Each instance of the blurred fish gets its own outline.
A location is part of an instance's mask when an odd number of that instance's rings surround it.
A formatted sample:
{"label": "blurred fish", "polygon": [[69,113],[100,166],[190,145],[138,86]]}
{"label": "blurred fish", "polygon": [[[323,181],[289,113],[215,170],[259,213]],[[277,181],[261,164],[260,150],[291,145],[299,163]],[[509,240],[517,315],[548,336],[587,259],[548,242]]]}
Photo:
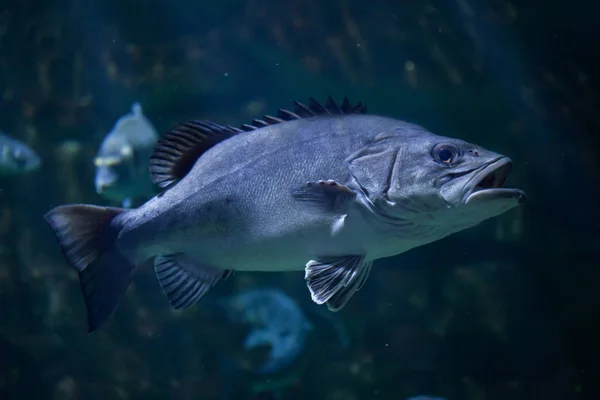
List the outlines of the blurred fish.
{"label": "blurred fish", "polygon": [[[236,399],[243,398],[256,399],[260,398],[279,399],[284,397],[284,393],[302,380],[303,373],[311,364],[308,358],[301,356],[309,335],[315,330],[314,324],[308,319],[309,315],[322,318],[333,325],[344,348],[349,345],[349,337],[345,327],[336,315],[311,303],[306,311],[297,302],[282,291],[272,288],[258,288],[244,291],[236,295],[217,300],[217,305],[223,309],[223,314],[230,322],[252,326],[248,338],[252,335],[253,330],[265,330],[278,331],[284,334],[282,340],[265,343],[271,351],[275,347],[288,350],[278,352],[278,354],[286,353],[285,362],[279,362],[273,358],[274,352],[270,351],[268,361],[257,368],[252,356],[236,361],[227,355],[221,355],[220,366],[224,382],[221,392],[221,399]],[[291,327],[289,331],[299,338],[292,344],[286,337],[287,326]],[[257,346],[247,346],[247,339],[244,348],[251,351]],[[270,364],[276,368],[263,368]],[[262,355],[261,363],[266,358]]]}
{"label": "blurred fish", "polygon": [[133,103],[131,112],[118,119],[113,128],[106,136],[101,144],[94,162],[96,167],[95,182],[96,192],[111,201],[122,204],[126,208],[130,208],[134,199],[145,201],[156,194],[154,187],[148,173],[148,161],[154,146],[158,139],[158,134],[150,122],[144,115],[140,103]]}
{"label": "blurred fish", "polygon": [[275,289],[261,288],[248,290],[217,302],[225,311],[226,316],[232,322],[251,326],[251,330],[244,342],[244,349],[249,350],[265,345],[270,347],[269,358],[256,370],[260,374],[273,374],[290,366],[295,360],[304,347],[308,333],[314,328],[296,302],[282,291]]}
{"label": "blurred fish", "polygon": [[160,285],[175,309],[189,308],[220,280],[228,278],[235,271],[283,271],[304,270],[306,282],[314,303],[326,304],[330,311],[339,311],[365,283],[375,260],[399,254],[479,224],[483,220],[502,214],[525,201],[524,191],[501,187],[513,164],[509,158],[461,140],[436,135],[417,125],[391,118],[367,114],[363,104],[352,106],[346,98],[340,106],[331,99],[323,106],[311,98],[309,107],[296,102],[295,112],[280,110],[279,117],[266,116],[239,129],[206,121],[194,121],[178,124],[158,142],[150,160],[150,171],[153,181],[164,191],[136,209],[129,210],[88,205],[63,205],[50,210],[44,218],[53,230],[68,262],[78,272],[88,312],[88,330],[95,331],[113,313],[138,266],[152,258]]}
{"label": "blurred fish", "polygon": [[1,132],[0,133],[0,175],[13,175],[25,173],[38,169],[41,164],[41,160],[34,150],[24,143]]}

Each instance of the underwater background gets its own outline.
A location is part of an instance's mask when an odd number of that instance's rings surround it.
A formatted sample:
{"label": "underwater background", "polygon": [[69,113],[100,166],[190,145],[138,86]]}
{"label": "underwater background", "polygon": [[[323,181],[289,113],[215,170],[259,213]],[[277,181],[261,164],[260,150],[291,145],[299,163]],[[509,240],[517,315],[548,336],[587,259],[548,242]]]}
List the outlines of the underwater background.
{"label": "underwater background", "polygon": [[[600,268],[600,176],[599,5],[593,2],[470,0],[395,1],[229,0],[214,2],[183,0],[69,0],[0,2],[0,130],[35,151],[41,161],[35,170],[0,175],[0,399],[307,399],[344,400],[430,398],[465,400],[600,399]],[[313,304],[301,273],[238,273],[213,288],[196,306],[184,311],[172,311],[150,267],[139,270],[114,316],[97,333],[87,334],[84,304],[75,272],[69,268],[42,216],[51,208],[65,203],[115,204],[97,192],[94,184],[99,146],[118,120],[137,102],[159,135],[181,120],[204,119],[235,127],[312,97],[323,102],[329,97],[363,102],[371,112],[417,123],[437,133],[467,140],[511,157],[515,166],[508,182],[528,192],[528,203],[473,228],[395,257],[378,261],[363,289],[337,314]]]}

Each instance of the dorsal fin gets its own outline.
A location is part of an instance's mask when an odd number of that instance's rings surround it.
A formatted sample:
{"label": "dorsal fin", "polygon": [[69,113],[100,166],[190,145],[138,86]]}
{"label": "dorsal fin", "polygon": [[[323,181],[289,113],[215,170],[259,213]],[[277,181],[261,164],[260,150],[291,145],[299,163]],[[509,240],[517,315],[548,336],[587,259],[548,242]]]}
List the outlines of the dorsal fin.
{"label": "dorsal fin", "polygon": [[256,119],[250,124],[245,124],[240,127],[245,131],[250,131],[258,129],[262,127],[287,121],[324,115],[356,114],[354,113],[365,114],[367,111],[367,107],[360,102],[353,106],[345,96],[342,103],[340,106],[329,96],[324,106],[311,97],[308,106],[297,101],[294,102],[294,107],[293,111],[282,109],[278,109],[278,117],[266,115],[261,119]]}
{"label": "dorsal fin", "polygon": [[143,115],[143,110],[141,104],[138,102],[134,102],[131,107],[131,112],[134,116],[138,117]]}
{"label": "dorsal fin", "polygon": [[238,128],[230,126],[223,126],[207,121],[194,120],[177,124],[160,139],[155,146],[149,161],[149,167],[152,181],[161,188],[166,188],[172,185],[187,174],[200,156],[210,148],[240,132],[250,131],[292,120],[324,115],[363,114],[367,112],[366,106],[361,103],[352,105],[346,97],[340,106],[329,96],[325,107],[311,97],[308,106],[298,102],[294,102],[294,112],[279,108],[277,117],[266,115],[261,119],[255,119],[249,124],[245,124]]}
{"label": "dorsal fin", "polygon": [[152,180],[157,185],[162,188],[166,188],[185,176],[203,153],[216,144],[242,131],[236,127],[223,126],[207,121],[194,120],[174,125],[156,144],[149,161],[149,168]]}

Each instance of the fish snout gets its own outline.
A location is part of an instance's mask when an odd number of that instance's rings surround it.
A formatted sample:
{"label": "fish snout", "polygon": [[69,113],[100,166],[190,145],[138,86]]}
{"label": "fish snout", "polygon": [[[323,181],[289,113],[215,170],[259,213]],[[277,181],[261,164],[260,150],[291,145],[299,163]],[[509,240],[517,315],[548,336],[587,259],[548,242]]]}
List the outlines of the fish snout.
{"label": "fish snout", "polygon": [[96,160],[97,167],[96,170],[94,182],[97,194],[101,194],[112,188],[116,186],[119,180],[119,173],[115,170],[114,166],[102,165],[98,165],[98,161]]}
{"label": "fish snout", "polygon": [[28,161],[26,164],[26,167],[25,167],[27,171],[33,171],[38,169],[41,165],[41,160],[37,155],[33,155]]}
{"label": "fish snout", "polygon": [[16,147],[12,154],[12,159],[16,168],[20,171],[27,172],[35,170],[39,168],[41,164],[41,160],[39,156],[32,150],[25,148]]}
{"label": "fish snout", "polygon": [[114,186],[114,182],[106,181],[99,181],[101,182],[96,182],[96,191],[98,194],[102,194],[104,192],[112,186]]}
{"label": "fish snout", "polygon": [[101,194],[105,192],[115,186],[117,182],[117,178],[112,176],[98,176],[100,177],[96,177],[95,183],[96,193]]}
{"label": "fish snout", "polygon": [[502,156],[489,163],[476,174],[466,187],[466,191],[463,200],[464,204],[485,201],[489,202],[493,200],[516,205],[526,202],[526,195],[522,190],[514,188],[506,188],[504,184],[513,167],[513,163],[510,158]]}

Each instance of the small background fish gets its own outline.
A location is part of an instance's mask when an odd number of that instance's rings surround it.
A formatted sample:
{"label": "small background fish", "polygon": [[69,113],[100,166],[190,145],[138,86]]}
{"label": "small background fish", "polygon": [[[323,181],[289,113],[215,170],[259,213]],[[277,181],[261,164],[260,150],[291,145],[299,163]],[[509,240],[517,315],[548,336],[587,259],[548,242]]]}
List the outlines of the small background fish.
{"label": "small background fish", "polygon": [[155,195],[155,190],[148,174],[148,160],[152,150],[159,136],[155,129],[145,116],[139,103],[132,103],[131,112],[119,118],[112,129],[103,140],[94,161],[96,167],[95,182],[96,192],[111,202],[130,208],[134,202],[142,202]]}
{"label": "small background fish", "polygon": [[0,132],[0,175],[15,175],[29,172],[38,169],[41,164],[41,160],[35,151],[30,147],[24,143],[12,137]]}
{"label": "small background fish", "polygon": [[292,365],[304,347],[307,337],[313,326],[296,302],[283,292],[276,289],[265,288],[263,289],[250,289],[220,301],[220,305],[225,311],[227,318],[234,323],[250,327],[250,331],[244,339],[243,348],[249,351],[265,345],[270,349],[265,361],[256,367],[256,372],[260,374],[273,374]]}
{"label": "small background fish", "polygon": [[[227,377],[228,384],[223,386],[229,388],[223,395],[222,399],[231,398],[242,387],[248,387],[250,392],[256,394],[270,392],[276,398],[282,396],[284,389],[298,382],[307,363],[307,357],[302,355],[310,335],[315,331],[315,325],[296,301],[280,289],[266,287],[245,290],[234,295],[219,299],[216,303],[218,307],[224,310],[224,314],[228,322],[249,328],[243,341],[243,351],[237,356],[221,354],[221,367],[223,375]],[[336,321],[335,329],[339,333],[342,346],[346,347],[348,343],[348,335],[340,321]],[[312,308],[320,309],[311,303]],[[337,320],[333,316],[329,321]]]}

